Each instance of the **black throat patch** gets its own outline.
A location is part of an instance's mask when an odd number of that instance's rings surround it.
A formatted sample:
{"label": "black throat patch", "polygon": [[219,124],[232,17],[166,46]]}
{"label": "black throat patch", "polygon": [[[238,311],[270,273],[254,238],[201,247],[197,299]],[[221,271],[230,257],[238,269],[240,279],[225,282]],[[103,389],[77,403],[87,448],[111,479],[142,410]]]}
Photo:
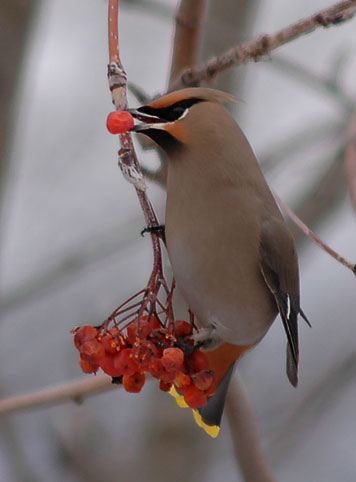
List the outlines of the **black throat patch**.
{"label": "black throat patch", "polygon": [[172,135],[166,131],[161,129],[150,128],[141,131],[140,133],[145,134],[158,144],[165,152],[170,155],[178,152],[184,150],[184,144],[178,140]]}

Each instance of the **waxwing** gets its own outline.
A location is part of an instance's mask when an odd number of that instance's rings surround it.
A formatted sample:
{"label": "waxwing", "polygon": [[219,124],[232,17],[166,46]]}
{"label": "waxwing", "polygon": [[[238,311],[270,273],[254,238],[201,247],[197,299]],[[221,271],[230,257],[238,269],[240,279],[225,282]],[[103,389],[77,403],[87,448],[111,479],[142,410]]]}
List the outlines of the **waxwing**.
{"label": "waxwing", "polygon": [[296,387],[299,356],[297,314],[304,315],[300,308],[298,263],[293,239],[262,173],[255,156],[245,136],[223,104],[235,99],[228,94],[208,88],[188,88],[165,95],[138,109],[128,109],[134,118],[142,122],[131,129],[152,138],[165,153],[168,159],[167,194],[165,229],[166,246],[176,282],[190,309],[195,315],[206,343],[206,352],[218,383],[218,390],[199,411],[195,420],[214,437],[220,425],[226,393],[235,363],[243,353],[257,344],[264,336],[279,312],[287,337],[287,374],[292,385]]}

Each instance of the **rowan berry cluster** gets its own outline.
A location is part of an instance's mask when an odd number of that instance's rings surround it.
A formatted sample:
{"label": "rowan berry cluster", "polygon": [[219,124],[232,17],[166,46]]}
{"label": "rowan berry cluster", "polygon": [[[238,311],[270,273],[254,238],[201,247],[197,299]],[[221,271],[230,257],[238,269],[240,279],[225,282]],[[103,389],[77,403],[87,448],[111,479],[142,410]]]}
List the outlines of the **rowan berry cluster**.
{"label": "rowan berry cluster", "polygon": [[162,391],[169,391],[173,385],[178,392],[182,394],[188,406],[195,408],[203,406],[207,401],[208,397],[214,394],[216,390],[216,384],[213,374],[209,369],[209,360],[205,353],[195,346],[192,337],[193,328],[191,323],[181,320],[176,320],[170,328],[163,326],[155,315],[148,317],[144,314],[139,321],[135,320],[130,323],[122,331],[116,326],[110,329],[100,326],[85,325],[74,329],[74,343],[80,354],[80,366],[85,373],[96,373],[99,368],[112,377],[113,381],[122,383],[127,392],[140,392],[145,382],[147,373],[160,380],[159,386]]}

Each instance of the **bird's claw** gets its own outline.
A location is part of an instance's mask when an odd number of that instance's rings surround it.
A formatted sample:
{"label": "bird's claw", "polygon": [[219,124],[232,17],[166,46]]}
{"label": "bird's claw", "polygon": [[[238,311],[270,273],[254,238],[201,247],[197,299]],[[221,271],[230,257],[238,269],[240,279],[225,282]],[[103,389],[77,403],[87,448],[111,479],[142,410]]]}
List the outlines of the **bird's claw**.
{"label": "bird's claw", "polygon": [[155,233],[159,237],[165,242],[165,225],[157,225],[155,226],[149,226],[143,229],[140,234],[141,234],[142,238],[146,233]]}

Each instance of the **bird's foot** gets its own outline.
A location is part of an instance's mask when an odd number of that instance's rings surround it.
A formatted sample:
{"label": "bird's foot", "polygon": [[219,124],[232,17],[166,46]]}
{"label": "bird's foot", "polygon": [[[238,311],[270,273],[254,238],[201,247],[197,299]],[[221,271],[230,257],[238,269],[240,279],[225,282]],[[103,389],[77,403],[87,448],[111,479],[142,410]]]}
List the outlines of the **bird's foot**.
{"label": "bird's foot", "polygon": [[157,225],[155,226],[149,226],[145,228],[141,231],[141,236],[143,236],[147,233],[155,233],[159,237],[165,242],[165,225]]}

